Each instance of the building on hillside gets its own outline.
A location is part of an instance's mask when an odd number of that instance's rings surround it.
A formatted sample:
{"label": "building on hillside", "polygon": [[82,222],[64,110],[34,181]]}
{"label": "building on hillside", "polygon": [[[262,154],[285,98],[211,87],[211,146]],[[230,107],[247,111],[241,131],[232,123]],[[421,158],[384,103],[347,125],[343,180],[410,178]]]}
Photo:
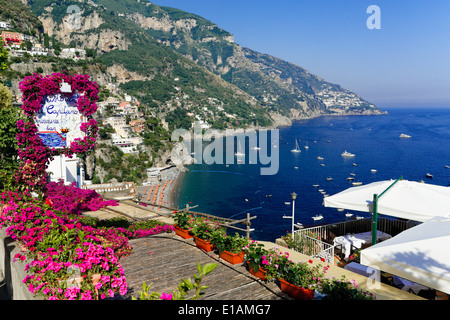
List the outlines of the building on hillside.
{"label": "building on hillside", "polygon": [[137,119],[135,120],[131,120],[129,124],[132,129],[137,133],[138,133],[142,132],[145,128],[145,121],[141,119]]}
{"label": "building on hillside", "polygon": [[0,29],[11,29],[12,27],[10,23],[9,22],[1,21],[0,22]]}
{"label": "building on hillside", "polygon": [[10,47],[15,47],[20,48],[20,47],[22,43],[22,36],[20,33],[7,31],[2,31],[1,35],[3,43],[7,46]]}
{"label": "building on hillside", "polygon": [[86,58],[86,52],[84,49],[74,48],[65,48],[63,49],[62,49],[59,55],[60,58],[67,59],[71,59],[76,61],[79,60],[85,60]]}

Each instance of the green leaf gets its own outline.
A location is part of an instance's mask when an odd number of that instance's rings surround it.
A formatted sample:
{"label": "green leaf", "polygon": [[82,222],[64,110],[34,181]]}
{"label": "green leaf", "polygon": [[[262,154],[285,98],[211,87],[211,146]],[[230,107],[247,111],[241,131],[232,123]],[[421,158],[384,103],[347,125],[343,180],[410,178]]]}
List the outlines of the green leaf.
{"label": "green leaf", "polygon": [[204,275],[206,275],[213,271],[217,266],[217,264],[215,263],[208,263],[204,265],[203,270]]}

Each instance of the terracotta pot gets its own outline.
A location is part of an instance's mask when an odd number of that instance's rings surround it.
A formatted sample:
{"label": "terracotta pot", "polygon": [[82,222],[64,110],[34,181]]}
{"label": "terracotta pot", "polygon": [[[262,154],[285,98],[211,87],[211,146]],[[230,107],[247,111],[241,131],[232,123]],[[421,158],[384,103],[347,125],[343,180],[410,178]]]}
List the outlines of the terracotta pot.
{"label": "terracotta pot", "polygon": [[248,262],[247,262],[249,269],[249,271],[252,275],[257,277],[262,280],[265,280],[266,278],[265,273],[267,272],[262,268],[261,267],[255,272],[250,266]]}
{"label": "terracotta pot", "polygon": [[195,241],[197,247],[205,251],[205,252],[209,252],[212,251],[213,247],[211,243],[208,241],[201,239],[197,237],[194,237],[194,241]]}
{"label": "terracotta pot", "polygon": [[282,292],[286,293],[293,298],[299,300],[312,300],[314,297],[314,290],[301,288],[290,283],[280,278],[279,281]]}
{"label": "terracotta pot", "polygon": [[193,237],[189,230],[181,229],[180,227],[176,226],[175,227],[175,233],[184,239],[189,239]]}
{"label": "terracotta pot", "polygon": [[236,264],[243,263],[244,257],[244,252],[238,253],[237,254],[229,252],[225,250],[223,252],[219,253],[219,257],[232,264]]}

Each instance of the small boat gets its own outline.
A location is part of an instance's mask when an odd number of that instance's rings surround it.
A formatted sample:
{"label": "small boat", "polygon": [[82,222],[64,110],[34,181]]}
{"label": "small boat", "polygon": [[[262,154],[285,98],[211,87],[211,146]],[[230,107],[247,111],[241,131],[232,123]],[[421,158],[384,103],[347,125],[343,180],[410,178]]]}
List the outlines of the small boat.
{"label": "small boat", "polygon": [[319,187],[319,184],[314,184],[313,187]]}
{"label": "small boat", "polygon": [[323,217],[320,213],[319,215],[313,216],[312,219],[316,221],[319,220],[323,219]]}
{"label": "small boat", "polygon": [[354,177],[349,177],[346,179],[350,181],[354,180]]}
{"label": "small boat", "polygon": [[248,202],[248,199],[245,199],[246,202]]}
{"label": "small boat", "polygon": [[352,185],[358,186],[356,185],[362,185],[362,182],[358,181],[356,182],[352,182]]}
{"label": "small boat", "polygon": [[357,221],[358,220],[364,219],[364,217],[358,216],[355,217]]}
{"label": "small boat", "polygon": [[433,175],[429,173],[427,173],[426,176],[428,178],[433,178]]}
{"label": "small boat", "polygon": [[336,209],[340,212],[341,212],[345,209],[341,208]]}
{"label": "small boat", "polygon": [[348,213],[348,211],[345,215],[346,217],[350,217],[354,215],[352,213]]}
{"label": "small boat", "polygon": [[373,173],[376,173],[378,171],[375,169],[371,169],[372,174]]}
{"label": "small boat", "polygon": [[349,173],[349,175],[354,176],[355,176],[355,173]]}
{"label": "small boat", "polygon": [[319,165],[324,166],[326,165],[322,163]]}
{"label": "small boat", "polygon": [[297,165],[296,167],[295,165],[294,169],[298,169]]}
{"label": "small boat", "polygon": [[355,163],[351,164],[356,167],[358,165]]}
{"label": "small boat", "polygon": [[290,205],[290,202],[284,202],[285,205]]}
{"label": "small boat", "polygon": [[355,154],[353,154],[349,152],[346,151],[346,150],[340,155],[343,157],[355,157]]}
{"label": "small boat", "polygon": [[320,156],[319,157],[318,155],[317,160],[323,160],[324,158]]}
{"label": "small boat", "polygon": [[301,151],[298,144],[297,139],[295,141],[296,146],[295,149],[292,149],[291,152],[297,153],[301,152]]}
{"label": "small boat", "polygon": [[[245,156],[245,154],[242,149],[242,147],[240,143],[240,141],[238,141],[238,150],[235,154],[235,156],[239,157],[244,156]],[[239,161],[238,162],[239,164]]]}
{"label": "small boat", "polygon": [[319,192],[323,192],[325,190],[321,189],[318,189]]}
{"label": "small boat", "polygon": [[411,138],[411,136],[403,133],[398,137],[403,138]]}
{"label": "small boat", "polygon": [[294,226],[300,229],[302,229],[304,227],[303,224],[299,223],[295,223]]}
{"label": "small boat", "polygon": [[450,169],[450,165],[445,165],[445,168]]}
{"label": "small boat", "polygon": [[331,181],[334,179],[331,177],[327,177],[326,179],[327,181]]}
{"label": "small boat", "polygon": [[251,149],[253,150],[261,150],[259,149],[261,148],[256,146]]}

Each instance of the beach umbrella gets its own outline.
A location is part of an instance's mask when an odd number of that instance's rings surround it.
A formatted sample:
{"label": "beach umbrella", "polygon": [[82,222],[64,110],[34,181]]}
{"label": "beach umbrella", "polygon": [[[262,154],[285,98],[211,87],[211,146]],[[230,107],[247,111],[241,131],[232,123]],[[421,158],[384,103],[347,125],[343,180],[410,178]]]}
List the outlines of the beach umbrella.
{"label": "beach umbrella", "polygon": [[[446,187],[405,180],[401,178],[394,181],[390,180],[375,182],[365,185],[350,188],[331,196],[324,198],[324,206],[373,213],[373,233],[376,233],[376,223],[379,213],[394,217],[423,222],[428,220],[433,217],[438,216],[449,217],[450,205],[450,188]],[[375,244],[376,238],[371,240]]]}
{"label": "beach umbrella", "polygon": [[434,217],[426,222],[422,223],[403,232],[389,239],[367,248],[361,251],[360,260],[361,264],[366,266],[377,267],[381,270],[428,287],[450,294],[450,249],[450,218],[440,217]]}

